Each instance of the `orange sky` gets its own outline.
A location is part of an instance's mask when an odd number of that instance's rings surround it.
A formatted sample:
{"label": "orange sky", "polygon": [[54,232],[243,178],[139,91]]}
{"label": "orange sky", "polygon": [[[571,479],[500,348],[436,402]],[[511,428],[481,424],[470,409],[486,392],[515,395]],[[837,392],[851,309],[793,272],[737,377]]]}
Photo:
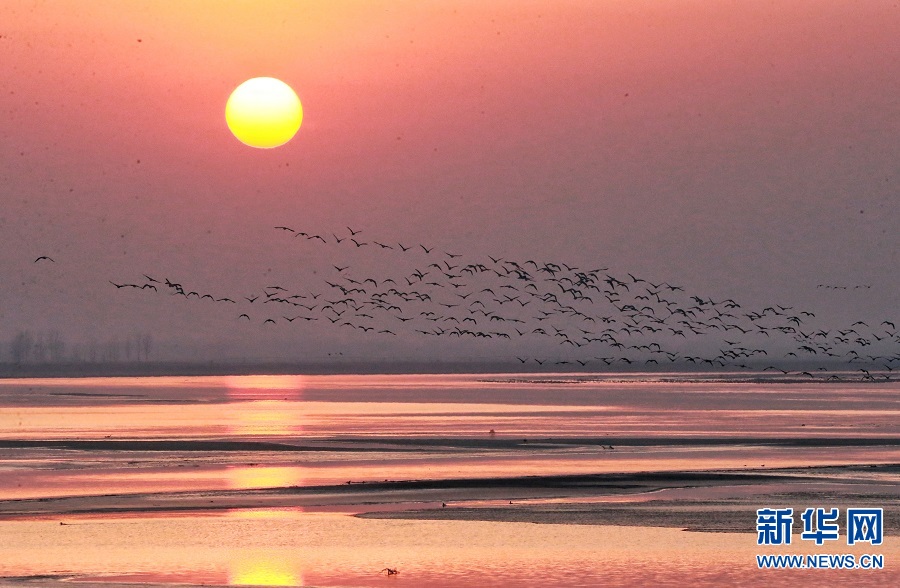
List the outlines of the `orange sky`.
{"label": "orange sky", "polygon": [[[72,334],[153,327],[175,338],[187,318],[118,301],[108,304],[107,279],[138,270],[219,279],[260,279],[292,267],[269,230],[285,222],[325,231],[355,225],[394,239],[431,240],[447,248],[593,262],[682,282],[716,295],[816,302],[842,312],[849,300],[817,300],[816,283],[868,283],[877,286],[853,300],[853,312],[884,314],[899,307],[897,274],[900,227],[897,163],[900,152],[900,8],[893,2],[529,1],[453,2],[98,2],[11,2],[0,5],[0,268],[0,341],[26,325],[41,329],[59,326]],[[290,145],[271,151],[251,150],[233,139],[224,123],[223,108],[230,91],[248,77],[275,76],[293,85],[304,104],[304,125]],[[204,322],[193,329],[198,344],[229,338],[230,325]],[[37,274],[31,260],[44,253],[67,261],[51,275]],[[312,254],[301,261],[308,267],[332,262]]]}

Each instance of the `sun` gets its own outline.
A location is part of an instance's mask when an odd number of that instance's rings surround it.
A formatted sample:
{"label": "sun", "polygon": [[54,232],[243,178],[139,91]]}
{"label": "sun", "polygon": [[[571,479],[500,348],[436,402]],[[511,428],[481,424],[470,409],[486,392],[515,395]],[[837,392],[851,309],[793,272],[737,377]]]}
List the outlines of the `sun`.
{"label": "sun", "polygon": [[280,146],[290,141],[297,132],[301,124],[303,115],[301,103],[297,95],[290,86],[280,80],[269,77],[259,77],[246,80],[234,90],[226,103],[225,116],[228,127],[238,140],[249,146],[260,148],[272,148]]}

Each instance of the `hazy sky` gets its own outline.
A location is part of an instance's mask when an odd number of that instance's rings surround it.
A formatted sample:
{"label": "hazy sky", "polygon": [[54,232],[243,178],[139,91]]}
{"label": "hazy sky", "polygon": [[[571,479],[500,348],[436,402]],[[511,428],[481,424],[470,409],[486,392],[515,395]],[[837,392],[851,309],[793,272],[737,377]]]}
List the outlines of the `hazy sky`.
{"label": "hazy sky", "polygon": [[[383,242],[431,243],[444,251],[581,264],[677,283],[693,293],[751,304],[797,304],[835,320],[898,318],[900,277],[900,6],[896,1],[604,1],[130,2],[81,0],[77,2],[12,1],[0,4],[0,351],[18,330],[59,330],[70,344],[150,331],[160,348],[223,357],[327,357],[327,353],[404,358],[417,346],[313,324],[276,331],[236,321],[235,312],[117,289],[109,283],[164,276],[234,296],[249,295],[273,280],[313,292],[332,265],[350,261],[363,274],[381,275],[394,261],[310,243],[300,249],[274,225],[343,236],[349,226]],[[224,103],[237,84],[257,75],[281,78],[296,90],[304,105],[304,124],[292,142],[274,150],[254,150],[236,141],[224,123]],[[509,356],[511,348],[477,347],[478,352]],[[449,352],[437,345],[414,353],[435,357]],[[869,288],[824,289],[821,284]],[[56,263],[33,263],[42,254]]]}

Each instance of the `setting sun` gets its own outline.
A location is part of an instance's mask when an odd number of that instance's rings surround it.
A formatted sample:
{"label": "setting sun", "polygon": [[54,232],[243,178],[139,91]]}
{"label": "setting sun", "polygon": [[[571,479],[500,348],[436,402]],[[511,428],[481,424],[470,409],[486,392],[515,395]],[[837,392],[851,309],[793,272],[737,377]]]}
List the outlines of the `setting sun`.
{"label": "setting sun", "polygon": [[233,91],[226,104],[225,115],[228,127],[237,138],[246,145],[259,148],[272,148],[280,146],[291,140],[301,125],[303,113],[299,98],[290,86],[275,78],[260,77],[248,80],[240,85]]}

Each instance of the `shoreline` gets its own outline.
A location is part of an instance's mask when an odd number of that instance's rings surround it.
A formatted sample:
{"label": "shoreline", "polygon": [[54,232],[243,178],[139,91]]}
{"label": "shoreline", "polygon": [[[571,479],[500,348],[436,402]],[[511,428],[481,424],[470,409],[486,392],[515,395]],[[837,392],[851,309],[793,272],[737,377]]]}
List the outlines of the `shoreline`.
{"label": "shoreline", "polygon": [[[877,465],[847,465],[801,468],[655,472],[608,474],[467,478],[346,483],[338,485],[252,489],[112,494],[0,500],[0,521],[35,520],[70,521],[98,517],[216,516],[233,511],[297,509],[301,512],[337,512],[362,518],[512,522],[560,524],[670,527],[709,532],[751,532],[755,525],[755,510],[761,506],[794,506],[814,502],[818,506],[884,506],[886,535],[900,535],[900,487],[896,484],[900,463]],[[872,480],[873,471],[885,479]]]}

